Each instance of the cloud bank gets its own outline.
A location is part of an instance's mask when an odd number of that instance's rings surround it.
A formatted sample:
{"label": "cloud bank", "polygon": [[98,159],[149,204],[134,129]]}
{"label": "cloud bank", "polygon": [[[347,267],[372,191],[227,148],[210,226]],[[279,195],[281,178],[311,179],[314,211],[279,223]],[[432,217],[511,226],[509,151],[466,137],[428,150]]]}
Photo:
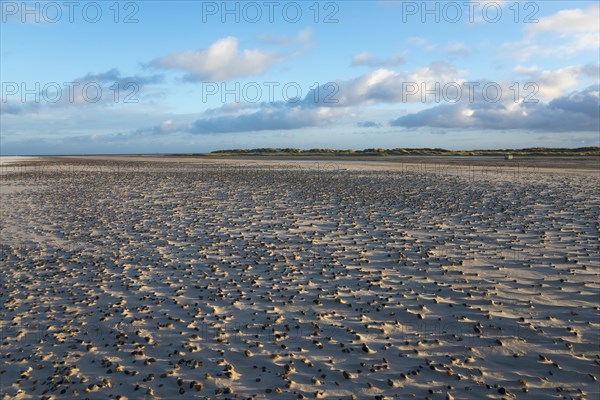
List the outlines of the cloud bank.
{"label": "cloud bank", "polygon": [[391,126],[408,127],[457,128],[473,128],[489,130],[511,130],[520,129],[532,131],[570,132],[577,131],[596,131],[600,130],[599,88],[597,84],[580,91],[575,91],[568,95],[559,97],[547,103],[516,103],[502,104],[479,101],[472,104],[463,103],[459,104],[445,104],[400,117],[390,122]]}

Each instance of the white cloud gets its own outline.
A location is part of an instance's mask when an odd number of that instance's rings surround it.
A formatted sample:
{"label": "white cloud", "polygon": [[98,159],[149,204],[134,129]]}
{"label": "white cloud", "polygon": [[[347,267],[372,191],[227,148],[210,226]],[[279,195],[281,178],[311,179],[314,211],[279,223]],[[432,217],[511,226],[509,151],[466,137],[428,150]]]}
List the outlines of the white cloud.
{"label": "white cloud", "polygon": [[407,37],[406,42],[410,45],[416,46],[423,47],[425,51],[430,52],[431,52],[437,48],[437,44],[435,44],[429,43],[429,39],[424,37],[418,36],[415,36],[411,37]]}
{"label": "white cloud", "polygon": [[117,67],[107,71],[98,73],[89,73],[84,76],[78,77],[62,83],[52,82],[45,84],[38,83],[30,88],[38,87],[39,91],[35,97],[32,95],[23,101],[20,92],[6,98],[0,106],[0,115],[13,115],[50,112],[58,108],[77,107],[114,106],[139,102],[148,86],[161,83],[163,79],[162,75],[137,75],[123,76]]}
{"label": "white cloud", "polygon": [[176,130],[177,128],[176,124],[174,123],[172,119],[169,119],[164,121],[160,124],[160,128],[162,132],[172,132]]}
{"label": "white cloud", "polygon": [[542,100],[549,100],[564,95],[567,90],[577,87],[580,83],[582,79],[588,77],[597,78],[600,72],[600,65],[586,64],[588,65],[569,66],[555,70],[539,70],[536,66],[528,67],[517,66],[512,71],[521,75],[528,76],[527,81],[536,84],[539,89],[536,94],[536,97]]}
{"label": "white cloud", "polygon": [[584,90],[574,92],[568,95],[556,98],[548,103],[516,103],[512,102],[494,103],[488,102],[478,99],[474,102],[464,102],[456,104],[444,104],[400,117],[390,122],[392,126],[412,127],[457,128],[470,128],[492,130],[511,130],[515,129],[535,131],[571,132],[579,131],[596,132],[600,129],[599,90],[597,85],[593,85]]}
{"label": "white cloud", "polygon": [[365,66],[377,68],[380,67],[387,67],[399,65],[405,63],[404,54],[397,54],[385,59],[378,59],[374,57],[371,53],[367,52],[361,52],[352,57],[352,65],[357,66]]}
{"label": "white cloud", "polygon": [[528,24],[526,31],[530,35],[536,35],[550,32],[559,33],[597,32],[600,22],[600,4],[594,4],[584,10],[579,8],[573,9],[562,10],[553,15],[540,18],[538,23]]}
{"label": "white cloud", "polygon": [[[583,95],[564,98],[565,92],[582,84],[582,77],[588,77],[598,73],[598,65],[571,66],[556,70],[541,70],[534,66],[516,66],[512,72],[522,75],[519,97],[515,99],[514,82],[504,81],[495,83],[487,80],[468,80],[464,72],[445,62],[434,62],[428,66],[409,71],[400,72],[385,68],[380,68],[358,76],[353,79],[333,81],[334,86],[324,85],[309,93],[302,99],[293,103],[280,102],[255,104],[235,103],[208,110],[193,120],[175,122],[177,118],[141,131],[166,134],[174,131],[201,134],[286,130],[330,125],[351,119],[356,111],[373,105],[418,103],[437,104],[438,106],[399,118],[391,125],[408,126],[429,126],[445,128],[460,127],[479,127],[487,129],[537,129],[545,124],[543,119],[548,118],[553,122],[557,116],[563,117],[565,121],[552,130],[566,129],[566,123],[572,124],[574,130],[585,130],[594,124],[594,118],[588,115],[577,121],[577,106],[588,107],[595,92],[589,91]],[[456,105],[443,96],[437,96],[430,91],[440,91],[448,83],[462,88],[463,93]],[[482,88],[487,83],[497,84],[501,89],[502,99],[494,104],[486,98]],[[538,83],[537,90],[529,100],[539,100],[539,103],[528,103],[523,100],[533,93],[523,85],[528,82]],[[378,127],[370,119],[358,120],[358,127]],[[467,82],[477,83],[473,101],[470,96]],[[370,60],[368,53],[357,56],[359,61]]]}
{"label": "white cloud", "polygon": [[560,96],[564,93],[565,90],[576,86],[578,82],[578,78],[580,74],[580,68],[576,67],[568,67],[553,71],[545,70],[532,74],[532,81],[536,82],[539,87],[539,97],[544,98],[552,98]]}
{"label": "white cloud", "polygon": [[578,8],[574,9],[562,10],[550,16],[540,17],[538,23],[527,24],[524,37],[521,41],[504,44],[504,48],[509,51],[512,57],[520,61],[524,61],[536,56],[549,57],[563,57],[570,56],[587,51],[593,51],[596,55],[600,46],[600,4],[595,4],[585,9]]}
{"label": "white cloud", "polygon": [[190,74],[186,77],[192,80],[206,79],[211,80],[227,80],[235,78],[263,74],[276,63],[283,61],[286,57],[271,51],[266,51],[258,49],[247,49],[240,51],[238,47],[238,39],[234,37],[226,37],[215,42],[207,48],[194,51],[176,52],[154,60],[150,64],[157,67],[182,70]]}
{"label": "white cloud", "polygon": [[380,127],[384,126],[377,122],[368,120],[370,121],[360,121],[356,123],[356,127],[357,126],[361,128],[382,128]]}
{"label": "white cloud", "polygon": [[[506,12],[505,10],[508,0],[470,0],[463,4],[466,10],[473,9],[472,18],[472,23],[478,24],[483,23],[491,23],[490,20],[494,20],[495,16],[494,10],[499,10],[499,12]],[[489,11],[489,16],[484,13],[488,13]],[[484,12],[483,10],[490,10]]]}
{"label": "white cloud", "polygon": [[[171,121],[165,121],[161,125],[148,128],[139,129],[136,134],[161,134],[170,133],[175,131],[196,134],[211,134],[266,131],[291,130],[317,126],[324,126],[330,124],[334,119],[346,114],[347,110],[322,107],[307,107],[301,104],[293,104],[281,102],[275,103],[264,103],[259,105],[252,110],[237,115],[203,116],[190,123],[175,123]],[[168,129],[163,129],[167,123]]]}
{"label": "white cloud", "polygon": [[300,31],[294,36],[289,36],[278,34],[266,33],[262,33],[258,36],[260,41],[266,44],[280,46],[304,45],[309,47],[313,45],[313,31],[311,26]]}
{"label": "white cloud", "polygon": [[528,66],[523,66],[519,64],[513,68],[513,73],[517,74],[518,75],[530,75],[538,71],[538,66],[534,65],[527,67]]}
{"label": "white cloud", "polygon": [[408,44],[420,46],[424,46],[428,44],[428,39],[424,37],[417,36],[407,37],[406,41]]}
{"label": "white cloud", "polygon": [[[332,107],[343,107],[364,104],[391,103],[421,102],[422,89],[434,88],[436,84],[443,85],[450,82],[461,84],[464,80],[462,72],[457,70],[450,64],[443,62],[435,62],[427,66],[408,72],[397,72],[389,69],[383,68],[367,73],[353,79],[336,81],[335,103],[328,103]],[[321,99],[320,104],[332,93],[331,86],[324,85],[317,88],[320,92],[318,97],[312,92],[305,97],[305,103],[314,102],[314,98]],[[408,96],[409,91],[416,91]],[[427,98],[433,100],[433,96]]]}
{"label": "white cloud", "polygon": [[[448,63],[436,62],[428,66],[409,72],[401,73],[382,68],[362,75],[354,79],[336,82],[334,92],[331,86],[324,85],[319,87],[319,97],[313,92],[308,93],[305,98],[297,102],[280,102],[253,104],[224,104],[221,108],[208,110],[193,122],[176,122],[169,120],[157,126],[140,129],[138,133],[164,134],[176,131],[198,134],[206,134],[263,131],[288,130],[327,125],[347,119],[352,116],[352,106],[386,103],[399,103],[407,101],[402,96],[403,83],[416,84],[419,94],[422,82],[429,83],[432,88],[434,83],[462,82],[457,71]],[[363,122],[362,127],[377,127],[376,123],[372,124]],[[421,101],[420,96],[416,95],[408,101]],[[327,102],[328,98],[337,102]]]}
{"label": "white cloud", "polygon": [[452,56],[464,57],[468,56],[470,52],[466,45],[464,43],[460,42],[456,42],[449,44],[446,48],[446,53]]}

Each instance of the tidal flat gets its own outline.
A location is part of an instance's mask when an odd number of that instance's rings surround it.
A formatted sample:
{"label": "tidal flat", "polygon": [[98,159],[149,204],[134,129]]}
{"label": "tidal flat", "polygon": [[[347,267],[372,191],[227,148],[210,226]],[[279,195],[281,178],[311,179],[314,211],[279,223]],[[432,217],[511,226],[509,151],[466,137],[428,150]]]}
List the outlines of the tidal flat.
{"label": "tidal flat", "polygon": [[600,367],[600,220],[600,176],[596,168],[571,168],[569,164],[477,164],[418,162],[262,160],[150,157],[41,157],[33,163],[19,162],[0,169],[1,262],[0,273],[1,323],[0,388],[1,399],[105,398],[302,398],[529,399],[598,399]]}

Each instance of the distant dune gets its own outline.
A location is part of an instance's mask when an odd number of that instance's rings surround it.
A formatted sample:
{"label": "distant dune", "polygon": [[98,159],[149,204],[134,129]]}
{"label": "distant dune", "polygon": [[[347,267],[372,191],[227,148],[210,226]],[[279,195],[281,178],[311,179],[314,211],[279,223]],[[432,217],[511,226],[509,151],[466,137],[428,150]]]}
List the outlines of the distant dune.
{"label": "distant dune", "polygon": [[295,148],[266,148],[244,149],[219,150],[208,153],[211,155],[259,155],[298,156],[317,156],[321,155],[334,156],[388,156],[393,155],[400,156],[404,155],[409,156],[421,155],[422,156],[503,156],[509,154],[523,156],[547,156],[551,155],[566,156],[600,156],[600,147],[562,148],[549,148],[537,147],[535,148],[513,149],[477,150],[450,150],[438,148],[396,148],[392,149],[372,148],[361,150],[352,150],[317,148],[307,150],[303,150]]}

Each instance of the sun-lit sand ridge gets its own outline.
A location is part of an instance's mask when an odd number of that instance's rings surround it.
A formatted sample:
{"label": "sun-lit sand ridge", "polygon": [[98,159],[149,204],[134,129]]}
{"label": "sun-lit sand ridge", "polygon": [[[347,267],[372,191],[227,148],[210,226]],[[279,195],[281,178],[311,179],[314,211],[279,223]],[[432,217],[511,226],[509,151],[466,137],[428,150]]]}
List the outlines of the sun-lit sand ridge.
{"label": "sun-lit sand ridge", "polygon": [[194,162],[93,160],[81,158],[37,162],[39,168],[3,170],[1,194],[1,234],[2,240],[0,389],[3,398],[270,398],[369,398],[496,399],[597,398],[600,361],[599,338],[599,175],[595,172],[564,173],[492,168],[475,170],[353,163]]}
{"label": "sun-lit sand ridge", "polygon": [[26,163],[37,161],[40,159],[38,157],[10,156],[0,156],[0,166],[10,165],[18,163],[23,163],[28,162]]}

